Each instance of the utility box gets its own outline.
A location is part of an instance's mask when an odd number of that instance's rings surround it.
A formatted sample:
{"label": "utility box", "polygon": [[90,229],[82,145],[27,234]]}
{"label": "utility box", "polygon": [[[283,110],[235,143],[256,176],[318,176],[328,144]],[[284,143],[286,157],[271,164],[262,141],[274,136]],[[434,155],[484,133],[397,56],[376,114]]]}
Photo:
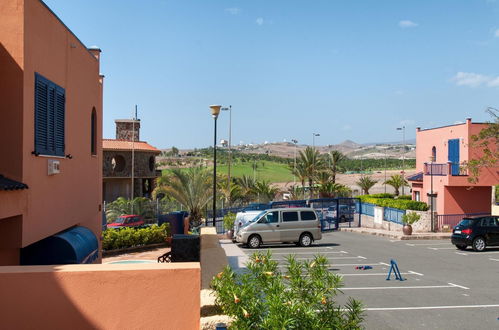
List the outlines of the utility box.
{"label": "utility box", "polygon": [[171,251],[171,258],[172,262],[200,262],[200,235],[192,235],[176,234],[178,235],[173,235]]}
{"label": "utility box", "polygon": [[58,160],[52,159],[48,159],[48,175],[52,175],[59,174],[60,172],[60,161]]}

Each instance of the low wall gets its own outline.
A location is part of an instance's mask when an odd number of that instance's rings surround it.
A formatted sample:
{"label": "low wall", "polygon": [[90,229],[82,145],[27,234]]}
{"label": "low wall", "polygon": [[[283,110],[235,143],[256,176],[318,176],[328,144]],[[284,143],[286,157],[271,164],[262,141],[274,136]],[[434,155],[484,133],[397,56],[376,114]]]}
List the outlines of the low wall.
{"label": "low wall", "polygon": [[201,230],[201,249],[200,253],[201,271],[201,288],[205,289],[209,288],[211,281],[216,274],[222,271],[227,264],[228,264],[227,257],[224,250],[220,245],[219,239],[217,235],[215,227],[203,227]]}
{"label": "low wall", "polygon": [[[376,206],[374,210],[375,217],[363,214],[361,216],[361,226],[365,228],[369,228],[380,229],[391,231],[402,231],[402,225],[392,222],[383,220],[383,207]],[[431,232],[431,216],[430,212],[426,211],[412,211],[408,210],[407,213],[413,212],[419,214],[421,217],[419,221],[412,225],[414,233],[424,233]]]}
{"label": "low wall", "polygon": [[2,329],[196,329],[200,328],[200,268],[199,263],[175,263],[173,264],[124,264],[41,266],[10,266],[0,267],[0,319]]}

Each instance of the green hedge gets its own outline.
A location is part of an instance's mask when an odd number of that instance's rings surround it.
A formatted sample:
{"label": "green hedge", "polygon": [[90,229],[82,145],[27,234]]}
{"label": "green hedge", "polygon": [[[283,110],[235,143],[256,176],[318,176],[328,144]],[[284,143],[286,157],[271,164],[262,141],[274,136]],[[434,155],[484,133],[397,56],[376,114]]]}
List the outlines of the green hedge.
{"label": "green hedge", "polygon": [[416,201],[404,199],[380,198],[373,197],[381,194],[375,195],[362,195],[357,197],[363,202],[372,204],[383,207],[388,207],[406,210],[427,211],[429,208],[427,204],[423,202]]}
{"label": "green hedge", "polygon": [[103,236],[102,245],[104,250],[111,250],[160,243],[163,243],[170,233],[169,226],[166,222],[160,226],[154,225],[144,228],[136,228],[128,227],[116,229],[112,228],[108,229],[103,232]]}

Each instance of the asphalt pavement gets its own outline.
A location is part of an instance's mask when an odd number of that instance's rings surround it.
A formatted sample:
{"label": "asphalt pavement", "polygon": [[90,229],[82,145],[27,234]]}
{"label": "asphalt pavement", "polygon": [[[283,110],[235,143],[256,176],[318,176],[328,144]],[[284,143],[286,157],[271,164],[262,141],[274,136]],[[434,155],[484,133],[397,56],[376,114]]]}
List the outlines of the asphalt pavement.
{"label": "asphalt pavement", "polygon": [[[486,329],[499,328],[499,248],[489,248],[484,252],[478,253],[471,250],[459,251],[447,240],[417,240],[413,241],[393,240],[388,238],[347,232],[324,233],[322,240],[315,242],[312,247],[304,248],[282,244],[263,246],[259,250],[271,249],[274,258],[285,266],[285,256],[292,254],[301,259],[308,259],[319,253],[325,255],[329,261],[331,271],[343,276],[343,294],[338,295],[338,302],[343,305],[349,297],[357,298],[365,305],[366,329]],[[392,258],[396,261],[404,281],[395,280],[393,274],[390,281],[386,280]],[[251,255],[255,250],[239,247],[239,254]],[[357,270],[356,266],[371,266],[373,269]]]}

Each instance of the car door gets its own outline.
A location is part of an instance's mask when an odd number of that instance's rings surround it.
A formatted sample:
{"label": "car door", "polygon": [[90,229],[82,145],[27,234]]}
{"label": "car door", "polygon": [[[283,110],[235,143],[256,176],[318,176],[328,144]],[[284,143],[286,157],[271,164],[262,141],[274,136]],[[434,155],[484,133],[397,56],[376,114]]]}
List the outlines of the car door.
{"label": "car door", "polygon": [[298,211],[282,211],[281,215],[280,232],[280,242],[297,242],[301,233],[300,223],[299,218]]}
{"label": "car door", "polygon": [[489,234],[490,240],[489,245],[499,245],[499,222],[498,217],[492,216],[490,217],[489,218]]}
{"label": "car door", "polygon": [[257,222],[257,223],[252,226],[251,231],[252,232],[259,234],[263,242],[276,242],[280,240],[279,233],[279,211],[271,211],[273,212],[268,212],[261,217]]}

